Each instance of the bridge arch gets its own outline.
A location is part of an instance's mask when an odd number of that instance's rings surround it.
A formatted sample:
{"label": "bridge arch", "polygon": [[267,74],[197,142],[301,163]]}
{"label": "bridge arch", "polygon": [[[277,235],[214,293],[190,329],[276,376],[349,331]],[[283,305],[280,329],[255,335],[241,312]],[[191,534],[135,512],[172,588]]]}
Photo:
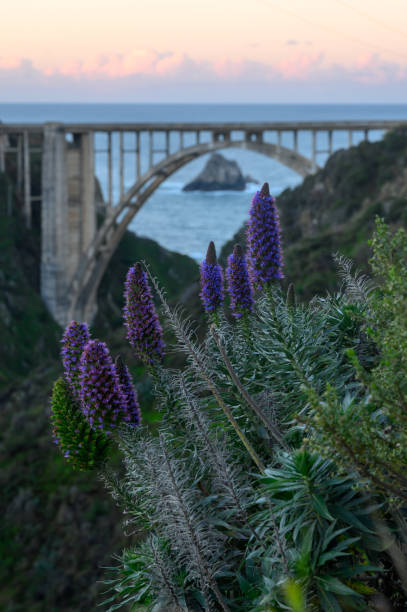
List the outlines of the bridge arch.
{"label": "bridge arch", "polygon": [[148,199],[164,181],[177,171],[192,161],[208,153],[229,148],[239,148],[259,153],[278,161],[303,176],[307,175],[316,169],[313,162],[299,153],[282,146],[256,141],[231,141],[227,139],[198,144],[181,150],[169,156],[153,166],[137,180],[133,186],[126,192],[119,203],[113,208],[98,231],[97,235],[80,264],[69,289],[70,305],[69,320],[74,319],[91,321],[96,311],[96,299],[99,286],[108,264],[127,228],[137,213]]}

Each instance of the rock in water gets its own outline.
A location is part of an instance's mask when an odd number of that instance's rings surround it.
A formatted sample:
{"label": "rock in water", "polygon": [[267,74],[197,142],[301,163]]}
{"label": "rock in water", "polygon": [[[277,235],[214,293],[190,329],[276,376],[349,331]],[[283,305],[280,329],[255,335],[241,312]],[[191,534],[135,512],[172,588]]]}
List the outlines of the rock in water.
{"label": "rock in water", "polygon": [[192,181],[183,187],[183,191],[190,191],[199,190],[203,191],[226,190],[244,190],[246,184],[245,179],[236,161],[228,160],[220,154],[216,153],[210,157],[201,173]]}

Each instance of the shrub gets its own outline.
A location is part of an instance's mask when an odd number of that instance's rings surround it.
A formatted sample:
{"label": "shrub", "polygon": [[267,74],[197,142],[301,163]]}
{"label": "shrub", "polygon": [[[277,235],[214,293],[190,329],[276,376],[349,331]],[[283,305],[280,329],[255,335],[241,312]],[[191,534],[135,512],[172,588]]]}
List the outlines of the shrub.
{"label": "shrub", "polygon": [[[268,259],[273,270],[267,270],[259,244],[250,253],[250,270],[262,270],[254,303],[243,317],[227,317],[221,310],[221,301],[216,304],[217,316],[209,312],[211,324],[206,338],[200,344],[190,323],[178,309],[172,310],[147,266],[134,268],[147,288],[148,278],[160,301],[167,322],[187,363],[182,370],[172,370],[143,348],[143,357],[152,375],[162,420],[154,429],[123,423],[114,436],[123,457],[124,476],[104,470],[102,476],[115,499],[122,505],[129,524],[139,531],[139,543],[123,553],[110,581],[109,611],[127,604],[153,610],[265,611],[270,610],[367,610],[374,595],[391,596],[394,606],[403,606],[407,584],[406,562],[399,543],[405,536],[406,492],[403,473],[405,467],[407,343],[407,234],[401,231],[393,237],[380,221],[373,242],[373,271],[381,277],[378,289],[358,274],[352,274],[350,261],[336,257],[343,283],[337,294],[317,297],[307,304],[297,304],[292,286],[286,297],[280,285],[281,257]],[[254,197],[255,218],[262,218],[262,200],[277,219],[274,202],[263,190]],[[145,309],[131,311],[131,328],[138,330],[145,319]],[[151,314],[155,336],[161,340],[161,329],[152,306]],[[277,235],[280,250],[279,230],[274,224],[265,243]],[[124,314],[129,328],[129,307]],[[147,303],[152,304],[149,286]],[[213,257],[208,264],[218,265]]]}

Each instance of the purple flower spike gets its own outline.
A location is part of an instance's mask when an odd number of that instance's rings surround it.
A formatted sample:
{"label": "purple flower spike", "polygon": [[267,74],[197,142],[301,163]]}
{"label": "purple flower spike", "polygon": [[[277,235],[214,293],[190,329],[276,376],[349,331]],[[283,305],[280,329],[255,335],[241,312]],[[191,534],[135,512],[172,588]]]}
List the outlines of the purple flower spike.
{"label": "purple flower spike", "polygon": [[85,345],[80,362],[80,375],[82,410],[91,428],[95,430],[103,430],[107,435],[111,434],[111,430],[124,421],[128,421],[128,407],[125,395],[120,384],[120,380],[106,344],[96,340],[91,340]]}
{"label": "purple flower spike", "polygon": [[235,245],[233,253],[228,258],[228,266],[226,272],[231,309],[234,317],[239,318],[244,314],[252,311],[253,305],[253,292],[249,277],[244,254],[240,245]]}
{"label": "purple flower spike", "polygon": [[250,209],[247,233],[248,257],[248,264],[250,277],[254,287],[261,290],[265,285],[274,279],[279,279],[283,278],[282,268],[283,264],[279,222],[277,209],[274,203],[275,199],[270,195],[268,183],[265,183],[260,192],[256,192]]}
{"label": "purple flower spike", "polygon": [[136,390],[133,384],[128,367],[124,364],[120,356],[118,356],[115,361],[116,371],[118,375],[122,390],[127,400],[127,417],[124,417],[126,421],[135,425],[139,425],[141,421],[141,415]]}
{"label": "purple flower spike", "polygon": [[86,323],[79,323],[73,320],[66,328],[62,338],[62,348],[61,352],[63,365],[65,373],[65,378],[75,399],[78,401],[80,400],[79,365],[82,352],[84,347],[90,339],[90,334]]}
{"label": "purple flower spike", "polygon": [[201,291],[200,296],[203,302],[204,308],[207,313],[214,313],[223,303],[224,298],[223,285],[223,275],[221,266],[217,263],[216,250],[213,241],[211,241],[208,248],[206,258],[201,264]]}
{"label": "purple flower spike", "polygon": [[140,263],[136,263],[128,272],[125,284],[125,294],[124,321],[127,328],[127,338],[139,357],[146,363],[152,364],[163,361],[164,351],[163,333],[156,313],[150,288],[148,283],[147,274],[142,268]]}

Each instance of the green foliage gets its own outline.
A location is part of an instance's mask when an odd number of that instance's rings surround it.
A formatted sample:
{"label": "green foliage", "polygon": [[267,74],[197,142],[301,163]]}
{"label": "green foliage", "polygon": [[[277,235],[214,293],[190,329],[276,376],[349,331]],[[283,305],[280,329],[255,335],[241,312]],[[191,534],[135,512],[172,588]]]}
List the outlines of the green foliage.
{"label": "green foliage", "polygon": [[54,385],[51,404],[52,413],[51,420],[53,427],[54,438],[65,458],[75,469],[86,470],[100,467],[106,459],[109,445],[109,441],[105,434],[101,431],[96,432],[91,429],[80,408],[74,400],[63,378],[59,378]]}
{"label": "green foliage", "polygon": [[[153,534],[145,541],[131,549],[124,551],[120,559],[119,576],[106,582],[110,589],[116,591],[105,603],[112,604],[109,609],[113,611],[125,605],[136,606],[136,610],[140,606],[151,611],[153,601],[156,609],[172,609],[180,611],[187,611],[186,605],[182,595],[182,588],[185,577],[182,572],[173,565],[168,557],[168,544]],[[121,603],[114,603],[117,599],[117,591],[120,595]]]}
{"label": "green foliage", "polygon": [[[402,419],[404,426],[407,422],[407,414],[405,409],[407,405],[407,329],[405,324],[407,307],[407,232],[401,228],[393,236],[389,229],[379,218],[377,224],[377,231],[372,241],[373,255],[371,261],[372,269],[382,280],[379,293],[372,304],[372,315],[369,321],[369,332],[377,346],[380,353],[380,362],[374,371],[369,382],[373,395],[373,401],[382,405],[386,414],[393,419]],[[403,441],[399,440],[401,446]]]}
{"label": "green foliage", "polygon": [[349,362],[353,367],[358,380],[353,389],[349,387],[345,396],[335,380],[331,381],[323,392],[314,385],[310,386],[308,392],[312,408],[310,425],[315,434],[314,446],[327,455],[333,457],[347,469],[353,464],[367,485],[395,499],[407,501],[407,480],[405,469],[407,461],[407,332],[406,318],[407,306],[407,233],[401,228],[393,235],[385,224],[378,218],[376,233],[371,243],[373,249],[372,268],[381,280],[380,288],[367,296],[363,321],[364,332],[375,349],[374,361],[369,363],[350,348],[347,352]]}
{"label": "green foliage", "polygon": [[[305,450],[281,454],[277,460],[278,468],[267,468],[261,479],[263,486],[263,495],[258,502],[265,507],[257,517],[263,539],[269,539],[269,554],[262,560],[263,568],[269,568],[263,573],[265,591],[259,600],[261,605],[281,606],[279,585],[284,585],[289,574],[301,588],[301,592],[308,602],[309,609],[340,610],[346,605],[358,610],[364,601],[357,589],[349,587],[349,582],[364,574],[364,581],[355,584],[366,585],[369,593],[368,572],[376,572],[381,570],[370,564],[366,551],[381,547],[374,535],[373,525],[370,515],[373,508],[366,507],[365,499],[357,492],[354,479],[350,475],[338,477],[335,464]],[[285,542],[285,566],[274,537],[276,528]]]}

